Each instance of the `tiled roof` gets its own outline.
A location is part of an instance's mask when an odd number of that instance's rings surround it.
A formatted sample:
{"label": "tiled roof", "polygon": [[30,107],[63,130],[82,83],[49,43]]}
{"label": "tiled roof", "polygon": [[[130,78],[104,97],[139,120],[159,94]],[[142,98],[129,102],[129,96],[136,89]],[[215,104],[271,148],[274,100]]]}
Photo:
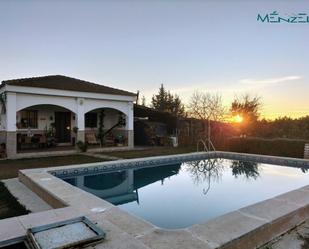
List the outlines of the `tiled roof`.
{"label": "tiled roof", "polygon": [[1,88],[5,85],[9,85],[29,87],[33,87],[53,89],[64,90],[83,92],[99,93],[116,95],[131,96],[136,96],[136,94],[131,92],[126,91],[105,86],[89,82],[82,80],[60,75],[49,75],[51,76],[46,76],[29,78],[25,78],[9,80],[2,81]]}

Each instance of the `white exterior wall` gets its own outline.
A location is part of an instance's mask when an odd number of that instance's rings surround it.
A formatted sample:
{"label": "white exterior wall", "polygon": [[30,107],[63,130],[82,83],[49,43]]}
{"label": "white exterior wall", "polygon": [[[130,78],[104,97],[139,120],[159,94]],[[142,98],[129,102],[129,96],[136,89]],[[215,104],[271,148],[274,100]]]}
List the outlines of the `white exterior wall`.
{"label": "white exterior wall", "polygon": [[37,105],[55,105],[66,108],[72,112],[76,113],[77,109],[76,99],[72,97],[55,96],[43,95],[27,94],[21,93],[17,93],[16,104],[16,112],[26,108],[29,107]]}

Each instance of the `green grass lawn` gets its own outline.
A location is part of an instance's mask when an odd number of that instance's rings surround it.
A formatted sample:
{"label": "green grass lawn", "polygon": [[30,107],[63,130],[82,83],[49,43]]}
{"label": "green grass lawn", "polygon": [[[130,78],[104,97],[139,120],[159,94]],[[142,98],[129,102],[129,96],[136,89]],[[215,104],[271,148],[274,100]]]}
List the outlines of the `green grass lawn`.
{"label": "green grass lawn", "polygon": [[0,161],[0,179],[4,179],[13,178],[18,176],[18,170],[22,169],[41,168],[59,166],[74,164],[79,164],[96,162],[103,161],[103,159],[93,157],[84,155],[71,155],[67,156],[58,156],[48,157],[36,158],[9,160],[4,160]]}
{"label": "green grass lawn", "polygon": [[184,153],[195,152],[197,148],[193,147],[179,147],[175,148],[171,147],[153,147],[153,148],[142,150],[121,151],[117,152],[109,152],[99,153],[101,154],[123,158],[129,159],[132,158],[146,157],[157,156],[165,155],[180,154]]}
{"label": "green grass lawn", "polygon": [[8,191],[3,182],[0,182],[0,219],[2,219],[16,216],[23,215],[29,213],[15,198],[16,197],[12,196],[10,192]]}

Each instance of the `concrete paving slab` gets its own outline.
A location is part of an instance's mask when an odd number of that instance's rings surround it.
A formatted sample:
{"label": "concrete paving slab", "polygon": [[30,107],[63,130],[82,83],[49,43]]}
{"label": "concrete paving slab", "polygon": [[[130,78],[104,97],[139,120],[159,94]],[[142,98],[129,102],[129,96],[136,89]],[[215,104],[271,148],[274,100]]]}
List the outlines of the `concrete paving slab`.
{"label": "concrete paving slab", "polygon": [[128,234],[124,232],[116,226],[110,222],[106,220],[103,220],[97,221],[92,217],[88,217],[91,221],[95,222],[97,226],[101,228],[106,233],[106,237],[103,242],[97,245],[87,247],[87,249],[141,249],[150,249],[146,246],[141,242],[135,239]]}
{"label": "concrete paving slab", "polygon": [[58,219],[61,220],[66,220],[78,217],[84,216],[84,213],[72,207],[66,207],[64,208],[55,209],[53,210]]}
{"label": "concrete paving slab", "polygon": [[284,200],[291,203],[294,203],[301,206],[305,206],[309,205],[309,194],[305,191],[296,190],[277,196],[276,199],[280,200]]}
{"label": "concrete paving slab", "polygon": [[82,211],[86,214],[92,213],[96,211],[93,210],[103,209],[106,210],[113,207],[113,205],[108,202],[88,193],[82,193],[78,194],[75,194],[72,196],[65,198],[61,198],[64,200],[71,206],[73,206],[78,210]]}
{"label": "concrete paving slab", "polygon": [[219,217],[202,224],[195,225],[188,229],[192,232],[192,233],[202,240],[209,244],[209,245],[214,247],[218,247],[238,238],[268,223],[267,221],[246,216],[238,211],[235,211]]}
{"label": "concrete paving slab", "polygon": [[261,218],[263,218],[271,222],[279,218],[287,215],[299,208],[299,205],[297,205],[293,203],[291,203],[284,199],[270,199],[265,201],[240,209],[241,212]]}
{"label": "concrete paving slab", "polygon": [[85,155],[94,157],[99,158],[104,160],[101,161],[112,160],[121,160],[122,158],[112,156],[101,154],[96,153],[92,152],[92,153],[90,152],[86,152],[88,153],[82,153]]}
{"label": "concrete paving slab", "polygon": [[158,229],[149,233],[138,238],[140,240],[146,245],[151,248],[156,249],[210,249],[214,249],[205,242],[195,237],[189,232],[185,230],[166,230]]}
{"label": "concrete paving slab", "polygon": [[14,217],[15,218],[11,218],[0,220],[0,241],[3,241],[19,237],[23,236],[26,234],[26,230],[20,222],[18,218]]}
{"label": "concrete paving slab", "polygon": [[43,225],[56,222],[59,220],[56,214],[53,210],[47,210],[49,211],[44,211],[42,212],[29,214],[27,215],[19,216],[18,219],[24,227],[24,228],[28,229],[29,228]]}
{"label": "concrete paving slab", "polygon": [[109,209],[105,212],[101,214],[100,215],[99,219],[105,219],[109,221],[120,228],[122,230],[135,237],[140,236],[150,231],[155,229],[155,227],[151,224],[143,220],[138,217],[133,216],[122,210],[121,211],[118,207],[114,207],[110,209]]}

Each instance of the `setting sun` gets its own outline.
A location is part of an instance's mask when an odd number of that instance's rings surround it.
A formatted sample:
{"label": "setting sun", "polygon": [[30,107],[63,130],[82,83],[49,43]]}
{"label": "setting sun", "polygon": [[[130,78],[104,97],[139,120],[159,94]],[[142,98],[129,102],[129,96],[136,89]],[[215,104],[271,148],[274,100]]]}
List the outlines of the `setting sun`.
{"label": "setting sun", "polygon": [[233,118],[233,121],[236,123],[241,123],[243,121],[243,117],[242,116],[238,114],[239,115],[235,115]]}

